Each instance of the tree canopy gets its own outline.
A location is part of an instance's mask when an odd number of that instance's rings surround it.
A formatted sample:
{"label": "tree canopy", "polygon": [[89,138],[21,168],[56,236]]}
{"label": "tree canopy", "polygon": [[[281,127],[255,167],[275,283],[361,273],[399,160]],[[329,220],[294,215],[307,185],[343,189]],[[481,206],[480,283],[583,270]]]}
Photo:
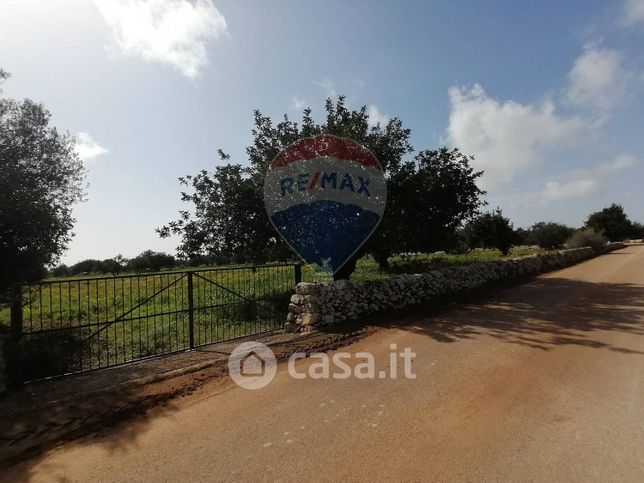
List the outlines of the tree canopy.
{"label": "tree canopy", "polygon": [[630,237],[634,230],[632,222],[628,218],[622,206],[618,204],[614,203],[609,206],[599,211],[592,213],[588,218],[585,224],[586,227],[594,229],[597,233],[602,233],[611,241],[620,241]]}
{"label": "tree canopy", "polygon": [[531,226],[529,230],[525,233],[524,242],[531,245],[537,245],[542,248],[547,249],[553,249],[562,248],[566,242],[576,230],[563,224],[552,222],[538,222]]}
{"label": "tree canopy", "polygon": [[[45,272],[45,267],[57,261],[71,239],[73,222],[72,208],[75,203],[83,199],[85,169],[75,150],[75,140],[68,134],[62,134],[50,125],[51,114],[40,104],[27,99],[20,102],[12,99],[0,97],[0,258],[3,262],[0,278],[0,294],[12,283],[40,278]],[[10,77],[0,69],[0,83]]]}
{"label": "tree canopy", "polygon": [[497,208],[496,210],[482,214],[466,224],[463,230],[463,235],[467,244],[470,249],[479,248],[495,248],[501,251],[505,255],[509,254],[510,249],[515,242],[516,236],[513,226],[509,219],[503,216],[501,209]]}
{"label": "tree canopy", "polygon": [[163,269],[170,269],[176,266],[181,266],[185,265],[189,262],[185,260],[178,260],[172,255],[162,252],[156,252],[152,250],[146,250],[135,257],[128,259],[119,254],[112,258],[105,259],[101,260],[97,259],[85,259],[69,266],[62,264],[50,270],[49,275],[56,277],[65,277],[81,275],[98,274],[111,274],[115,276],[125,271],[136,273],[150,271],[159,271]]}
{"label": "tree canopy", "polygon": [[384,124],[371,125],[366,106],[353,111],[346,106],[345,98],[341,96],[335,101],[327,99],[325,106],[325,119],[319,123],[314,120],[310,107],[303,111],[301,122],[292,122],[286,114],[278,123],[256,110],[254,114],[253,143],[246,148],[249,164],[232,164],[228,155],[219,150],[220,164],[211,172],[203,171],[179,179],[185,188],[180,197],[192,207],[180,213],[179,218],[158,229],[159,236],[166,237],[175,234],[180,236],[179,254],[188,259],[206,255],[221,261],[252,262],[293,258],[292,252],[276,233],[265,211],[263,201],[263,181],[268,165],[279,152],[297,140],[321,134],[329,134],[352,139],[368,148],[383,166],[388,188],[387,208],[378,229],[351,262],[347,263],[341,277],[350,275],[355,266],[355,260],[364,253],[372,253],[383,266],[391,254],[404,251],[426,251],[450,248],[456,237],[456,231],[463,221],[474,215],[484,203],[480,197],[484,194],[475,183],[482,173],[474,171],[469,164],[470,159],[455,149],[424,150],[415,154],[410,142],[411,131],[396,117]]}

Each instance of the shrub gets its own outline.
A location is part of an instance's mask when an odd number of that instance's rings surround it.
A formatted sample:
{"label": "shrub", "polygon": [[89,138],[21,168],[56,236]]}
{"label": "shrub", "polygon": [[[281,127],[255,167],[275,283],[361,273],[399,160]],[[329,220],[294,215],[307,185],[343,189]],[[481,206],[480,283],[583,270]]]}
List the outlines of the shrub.
{"label": "shrub", "polygon": [[508,218],[504,217],[501,210],[498,208],[491,212],[481,214],[466,224],[462,231],[462,235],[470,249],[481,248],[495,248],[501,251],[503,255],[507,255],[517,238],[512,225]]}
{"label": "shrub", "polygon": [[633,239],[640,239],[644,238],[644,225],[638,222],[633,222],[632,225],[632,230],[630,236]]}
{"label": "shrub", "polygon": [[577,231],[569,238],[566,244],[570,248],[574,248],[591,247],[597,249],[606,245],[609,241],[607,237],[591,228],[586,228]]}
{"label": "shrub", "polygon": [[598,232],[603,233],[606,237],[612,241],[620,241],[629,237],[633,230],[632,223],[628,218],[622,206],[614,203],[612,205],[590,215],[586,223],[586,227],[592,228]]}
{"label": "shrub", "polygon": [[533,225],[527,233],[524,239],[527,244],[532,245],[537,245],[541,248],[546,249],[552,249],[561,248],[568,239],[573,235],[574,231],[572,228],[562,224],[550,222],[540,222]]}

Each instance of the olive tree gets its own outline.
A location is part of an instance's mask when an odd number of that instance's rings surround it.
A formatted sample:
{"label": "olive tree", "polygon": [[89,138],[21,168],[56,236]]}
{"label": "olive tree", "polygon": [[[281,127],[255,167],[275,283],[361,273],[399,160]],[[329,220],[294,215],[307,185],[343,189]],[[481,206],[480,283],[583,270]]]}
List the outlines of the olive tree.
{"label": "olive tree", "polygon": [[[2,97],[0,92],[0,258],[2,265],[0,272],[0,294],[5,294],[8,287],[13,283],[37,279],[45,275],[45,267],[56,262],[71,240],[73,223],[72,208],[75,203],[83,199],[85,169],[75,150],[75,140],[68,134],[62,134],[54,127],[50,126],[51,115],[41,104],[28,99],[20,101]],[[10,78],[8,74],[0,69],[0,82]]]}
{"label": "olive tree", "polygon": [[205,255],[215,260],[244,262],[288,259],[294,255],[272,227],[263,205],[263,181],[268,165],[279,152],[297,140],[322,134],[329,134],[354,140],[369,149],[382,165],[388,189],[387,206],[379,227],[358,253],[336,274],[336,278],[348,278],[354,270],[356,259],[366,253],[372,254],[382,267],[386,267],[389,255],[406,251],[429,251],[449,248],[454,244],[458,227],[467,219],[475,215],[484,203],[481,198],[484,193],[475,184],[482,172],[475,172],[469,163],[471,159],[452,148],[428,149],[416,153],[410,143],[411,131],[396,117],[383,124],[371,124],[366,106],[354,110],[348,109],[343,96],[334,101],[327,99],[325,106],[325,119],[321,122],[315,122],[310,108],[304,109],[300,123],[294,122],[286,115],[277,122],[255,110],[252,144],[246,148],[248,164],[230,163],[228,155],[219,150],[220,163],[211,173],[205,170],[179,179],[186,189],[180,196],[191,208],[180,212],[179,218],[158,229],[160,236],[165,237],[175,234],[180,236],[179,254],[188,259]]}

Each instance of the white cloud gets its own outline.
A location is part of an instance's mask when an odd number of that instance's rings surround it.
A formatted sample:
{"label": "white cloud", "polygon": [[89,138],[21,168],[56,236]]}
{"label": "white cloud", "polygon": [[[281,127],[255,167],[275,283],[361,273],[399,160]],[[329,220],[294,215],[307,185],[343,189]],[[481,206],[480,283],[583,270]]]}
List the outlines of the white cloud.
{"label": "white cloud", "polygon": [[488,96],[480,85],[476,84],[470,89],[454,87],[449,89],[449,96],[451,109],[447,131],[448,143],[457,147],[465,154],[474,156],[473,167],[485,171],[482,184],[487,187],[512,181],[516,174],[520,171],[540,163],[544,151],[576,144],[588,130],[589,126],[585,120],[577,117],[563,117],[556,113],[553,102],[546,101],[539,104],[522,104],[509,100],[499,101]]}
{"label": "white cloud", "polygon": [[99,156],[109,152],[106,148],[100,145],[93,139],[91,135],[85,132],[80,132],[75,135],[76,141],[76,151],[80,158],[85,162],[89,162]]}
{"label": "white cloud", "polygon": [[629,26],[640,24],[644,25],[644,0],[627,0],[624,5],[623,13],[622,17],[622,21],[624,25]]}
{"label": "white cloud", "polygon": [[323,89],[328,97],[337,97],[337,92],[333,81],[327,77],[320,80],[314,80],[313,83],[317,86]]}
{"label": "white cloud", "polygon": [[306,102],[302,99],[294,95],[291,99],[291,107],[298,110],[302,109],[306,107]]}
{"label": "white cloud", "polygon": [[625,170],[638,165],[639,161],[633,156],[629,154],[625,154],[616,157],[611,160],[601,164],[597,169],[597,173],[601,175],[610,174]]}
{"label": "white cloud", "polygon": [[579,179],[564,182],[552,181],[548,181],[541,193],[542,197],[545,201],[555,201],[571,199],[588,196],[594,194],[597,188],[597,182],[593,179]]}
{"label": "white cloud", "polygon": [[593,45],[588,45],[577,59],[568,75],[568,86],[566,90],[567,101],[576,106],[606,111],[615,106],[624,95],[628,76],[623,66],[623,57],[619,51],[599,48]]}
{"label": "white cloud", "polygon": [[376,105],[369,105],[367,108],[367,113],[369,117],[368,122],[370,127],[375,127],[379,123],[384,128],[389,121],[389,117],[379,111]]}
{"label": "white cloud", "polygon": [[635,157],[629,154],[622,154],[608,161],[601,163],[590,169],[580,169],[573,171],[567,176],[565,181],[559,181],[553,180],[546,182],[545,186],[537,198],[531,195],[525,197],[529,204],[534,197],[538,200],[536,204],[542,205],[549,201],[567,200],[589,196],[596,193],[601,181],[605,179],[606,177],[631,168],[636,166],[640,163]]}
{"label": "white cloud", "polygon": [[95,4],[107,23],[112,28],[118,48],[126,54],[138,56],[149,62],[160,62],[173,66],[186,76],[192,78],[198,76],[200,71],[208,62],[206,44],[211,39],[218,39],[227,34],[227,25],[224,17],[209,0],[95,0]]}
{"label": "white cloud", "polygon": [[587,168],[577,169],[568,174],[570,179],[581,179],[588,178],[597,179],[623,171],[636,166],[641,162],[636,157],[630,154],[623,154],[601,163],[591,168]]}

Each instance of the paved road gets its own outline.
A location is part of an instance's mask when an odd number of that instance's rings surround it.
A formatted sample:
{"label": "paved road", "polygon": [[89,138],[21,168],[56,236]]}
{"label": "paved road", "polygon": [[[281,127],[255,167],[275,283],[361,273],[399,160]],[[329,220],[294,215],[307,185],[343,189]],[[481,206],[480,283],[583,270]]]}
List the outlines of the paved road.
{"label": "paved road", "polygon": [[[644,247],[630,247],[495,294],[484,304],[459,306],[435,315],[406,320],[407,327],[385,328],[348,348],[351,352],[370,351],[376,358],[379,370],[387,367],[390,343],[413,348],[415,379],[357,380],[293,380],[282,365],[273,384],[259,391],[247,391],[228,384],[213,384],[146,419],[100,439],[68,444],[13,469],[6,479],[91,481],[284,480],[425,480],[644,481]],[[304,371],[314,360],[299,361],[297,369]]]}

